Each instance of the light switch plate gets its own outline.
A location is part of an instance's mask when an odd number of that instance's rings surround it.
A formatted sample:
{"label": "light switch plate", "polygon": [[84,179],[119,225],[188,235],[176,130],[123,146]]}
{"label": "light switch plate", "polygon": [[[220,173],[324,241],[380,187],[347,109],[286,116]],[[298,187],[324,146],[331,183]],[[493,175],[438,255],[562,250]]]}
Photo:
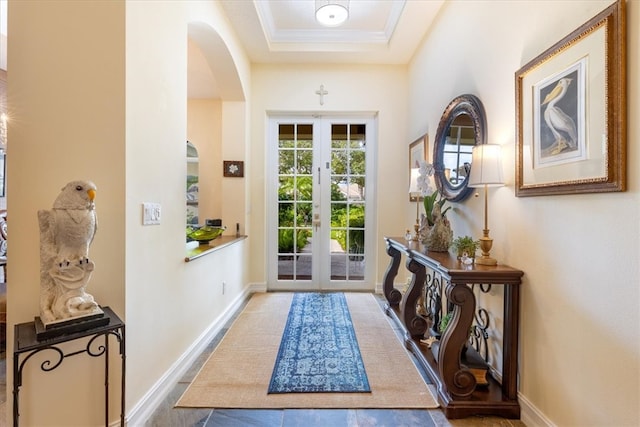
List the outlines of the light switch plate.
{"label": "light switch plate", "polygon": [[160,203],[156,203],[144,202],[143,205],[143,225],[155,225],[160,224],[161,218],[161,207]]}

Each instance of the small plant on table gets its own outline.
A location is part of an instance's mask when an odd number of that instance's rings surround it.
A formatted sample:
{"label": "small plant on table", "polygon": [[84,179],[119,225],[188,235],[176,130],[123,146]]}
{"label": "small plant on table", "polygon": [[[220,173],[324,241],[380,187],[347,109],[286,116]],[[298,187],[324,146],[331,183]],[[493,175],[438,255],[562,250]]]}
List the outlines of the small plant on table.
{"label": "small plant on table", "polygon": [[477,250],[479,246],[479,241],[474,239],[469,236],[460,236],[455,239],[452,243],[453,247],[456,251],[458,259],[461,259],[465,253],[468,258],[474,258]]}

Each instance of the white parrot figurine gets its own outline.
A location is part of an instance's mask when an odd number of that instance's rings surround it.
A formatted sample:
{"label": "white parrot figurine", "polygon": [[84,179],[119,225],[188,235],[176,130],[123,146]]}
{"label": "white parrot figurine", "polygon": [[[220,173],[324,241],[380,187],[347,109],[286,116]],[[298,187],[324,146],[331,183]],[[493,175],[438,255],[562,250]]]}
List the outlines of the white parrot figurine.
{"label": "white parrot figurine", "polygon": [[65,186],[54,202],[53,208],[49,213],[49,223],[54,236],[60,262],[83,262],[88,256],[89,247],[92,242],[97,229],[97,221],[94,200],[97,188],[91,181],[72,181]]}
{"label": "white parrot figurine", "polygon": [[97,231],[97,220],[94,201],[97,189],[93,182],[79,180],[70,182],[64,186],[53,204],[53,209],[38,211],[41,239],[41,316],[44,323],[68,318],[92,314],[98,307],[92,296],[84,291],[95,265],[88,257],[89,248]]}

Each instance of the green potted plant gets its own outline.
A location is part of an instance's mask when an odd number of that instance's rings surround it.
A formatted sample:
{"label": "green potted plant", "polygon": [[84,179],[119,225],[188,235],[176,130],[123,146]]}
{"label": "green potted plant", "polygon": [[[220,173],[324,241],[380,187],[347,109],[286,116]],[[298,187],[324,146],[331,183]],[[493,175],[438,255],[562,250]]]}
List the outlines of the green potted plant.
{"label": "green potted plant", "polygon": [[477,250],[479,246],[479,241],[474,239],[469,236],[459,236],[452,242],[452,246],[456,251],[458,259],[462,258],[465,252],[469,258],[474,258]]}
{"label": "green potted plant", "polygon": [[442,217],[446,217],[446,213],[450,208],[450,206],[444,207],[446,200],[440,194],[437,190],[430,195],[425,195],[423,201],[425,211],[425,215],[429,226],[434,226],[435,222],[435,218],[433,216],[433,210],[435,205],[438,204],[439,205]]}
{"label": "green potted plant", "polygon": [[[438,326],[440,333],[444,334],[445,331],[449,325],[451,320],[452,320],[453,315],[453,311],[449,311],[443,316],[438,325]],[[469,337],[471,337],[473,333],[474,328],[472,324],[469,329]]]}

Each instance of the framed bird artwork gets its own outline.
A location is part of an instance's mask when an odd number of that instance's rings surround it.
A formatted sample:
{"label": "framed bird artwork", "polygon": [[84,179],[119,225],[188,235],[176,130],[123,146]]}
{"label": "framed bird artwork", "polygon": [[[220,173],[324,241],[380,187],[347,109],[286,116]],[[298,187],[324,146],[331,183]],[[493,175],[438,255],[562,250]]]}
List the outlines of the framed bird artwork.
{"label": "framed bird artwork", "polygon": [[625,0],[619,0],[610,6],[529,62],[516,72],[516,123],[517,133],[516,156],[516,196],[530,196],[626,191],[626,51]]}
{"label": "framed bird artwork", "polygon": [[587,88],[585,75],[588,65],[585,57],[560,72],[533,85],[533,160],[533,168],[539,168],[585,160],[587,159],[587,151],[585,130],[586,126],[586,114],[585,105]]}

